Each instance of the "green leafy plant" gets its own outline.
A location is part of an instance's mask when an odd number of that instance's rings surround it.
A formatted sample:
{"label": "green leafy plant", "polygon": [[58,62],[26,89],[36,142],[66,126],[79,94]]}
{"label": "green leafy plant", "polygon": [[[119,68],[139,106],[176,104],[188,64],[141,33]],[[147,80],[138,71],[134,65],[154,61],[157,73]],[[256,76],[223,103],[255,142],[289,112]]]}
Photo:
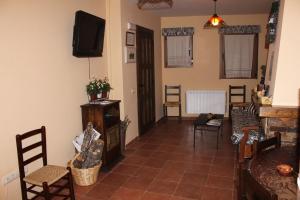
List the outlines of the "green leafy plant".
{"label": "green leafy plant", "polygon": [[102,79],[100,85],[100,90],[103,92],[108,92],[112,89],[113,89],[108,81],[108,79],[106,76],[103,81]]}
{"label": "green leafy plant", "polygon": [[86,85],[86,91],[88,95],[96,95],[100,92],[99,87],[99,80],[95,79],[94,79],[90,81],[88,85]]}

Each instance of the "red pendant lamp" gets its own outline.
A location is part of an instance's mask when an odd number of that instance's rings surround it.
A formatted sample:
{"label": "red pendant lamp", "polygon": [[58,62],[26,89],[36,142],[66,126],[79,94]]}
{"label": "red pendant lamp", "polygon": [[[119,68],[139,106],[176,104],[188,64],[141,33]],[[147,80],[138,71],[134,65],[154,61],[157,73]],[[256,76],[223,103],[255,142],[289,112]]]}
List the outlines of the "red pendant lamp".
{"label": "red pendant lamp", "polygon": [[219,28],[225,26],[226,26],[226,24],[224,20],[219,16],[217,15],[216,8],[216,4],[217,0],[213,0],[214,2],[214,13],[205,24],[204,27],[205,29],[214,28]]}

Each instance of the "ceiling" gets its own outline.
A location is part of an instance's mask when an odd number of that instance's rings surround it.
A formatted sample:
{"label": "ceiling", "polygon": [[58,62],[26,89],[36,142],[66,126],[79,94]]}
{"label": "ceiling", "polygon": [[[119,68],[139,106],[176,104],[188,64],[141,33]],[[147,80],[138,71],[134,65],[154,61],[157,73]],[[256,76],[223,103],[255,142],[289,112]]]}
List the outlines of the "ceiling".
{"label": "ceiling", "polygon": [[[173,0],[174,3],[172,9],[156,10],[145,10],[145,12],[151,12],[154,14],[161,16],[190,16],[209,15],[213,14],[214,10],[214,5],[213,0]],[[268,13],[270,12],[271,4],[274,0],[217,0],[217,13],[220,15],[248,14]],[[136,4],[137,0],[127,0],[131,3]]]}

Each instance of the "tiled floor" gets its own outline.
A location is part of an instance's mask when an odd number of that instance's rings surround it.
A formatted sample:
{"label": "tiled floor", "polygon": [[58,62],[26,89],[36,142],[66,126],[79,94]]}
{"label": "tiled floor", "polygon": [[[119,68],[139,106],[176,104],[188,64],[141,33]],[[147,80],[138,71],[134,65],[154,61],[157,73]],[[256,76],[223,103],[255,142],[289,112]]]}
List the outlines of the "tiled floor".
{"label": "tiled floor", "polygon": [[234,199],[234,176],[235,172],[234,149],[229,139],[231,132],[230,122],[226,121],[224,125],[223,137],[220,141],[219,150],[216,150],[216,134],[211,132],[204,133],[202,137],[198,132],[196,149],[193,148],[193,127],[191,121],[183,121],[179,124],[177,121],[169,120],[158,125],[139,139],[129,145],[126,151],[126,158],[116,166],[109,172],[100,174],[98,182],[92,186],[84,187],[75,186],[77,200],[190,200],[194,199],[203,200],[229,200]]}

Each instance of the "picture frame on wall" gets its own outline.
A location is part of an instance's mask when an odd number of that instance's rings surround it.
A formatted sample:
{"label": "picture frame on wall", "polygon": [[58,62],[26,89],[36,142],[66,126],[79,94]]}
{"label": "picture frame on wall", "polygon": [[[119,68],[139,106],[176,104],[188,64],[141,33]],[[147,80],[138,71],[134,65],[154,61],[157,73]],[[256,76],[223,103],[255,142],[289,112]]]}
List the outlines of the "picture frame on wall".
{"label": "picture frame on wall", "polygon": [[126,46],[135,46],[135,33],[131,32],[126,32]]}
{"label": "picture frame on wall", "polygon": [[129,46],[125,47],[125,63],[135,63],[136,61],[136,48],[134,47],[127,47]]}

